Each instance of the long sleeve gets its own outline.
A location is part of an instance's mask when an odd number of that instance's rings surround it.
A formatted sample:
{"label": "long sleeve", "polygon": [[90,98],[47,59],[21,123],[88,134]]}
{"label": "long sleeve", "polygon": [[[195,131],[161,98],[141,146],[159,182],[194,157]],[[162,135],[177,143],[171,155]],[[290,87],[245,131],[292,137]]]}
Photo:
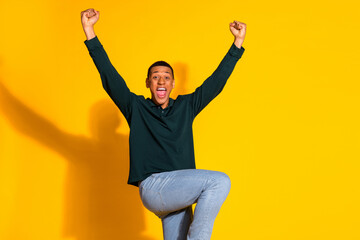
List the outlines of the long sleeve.
{"label": "long sleeve", "polygon": [[205,80],[203,84],[195,90],[195,92],[191,94],[192,100],[193,109],[194,117],[211,101],[221,92],[232,72],[237,62],[241,57],[245,49],[242,46],[239,50],[233,43],[232,45],[220,64],[211,76]]}
{"label": "long sleeve", "polygon": [[90,55],[92,58],[97,68],[101,78],[103,87],[108,94],[124,115],[127,120],[131,114],[131,103],[132,99],[135,95],[131,93],[124,80],[113,66],[109,59],[107,54],[104,49],[97,37],[93,38],[84,42],[89,51]]}

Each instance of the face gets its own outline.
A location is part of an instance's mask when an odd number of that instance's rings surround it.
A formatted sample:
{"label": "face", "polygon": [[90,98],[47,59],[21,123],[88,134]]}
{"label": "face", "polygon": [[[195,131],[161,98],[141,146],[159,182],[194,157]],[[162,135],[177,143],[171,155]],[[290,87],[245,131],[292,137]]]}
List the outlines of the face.
{"label": "face", "polygon": [[161,105],[162,108],[166,108],[169,102],[170,91],[171,92],[175,85],[175,81],[172,75],[172,72],[170,68],[165,66],[156,66],[151,68],[149,78],[146,79],[146,84],[147,88],[150,88],[152,98],[151,98],[154,103],[158,105]]}

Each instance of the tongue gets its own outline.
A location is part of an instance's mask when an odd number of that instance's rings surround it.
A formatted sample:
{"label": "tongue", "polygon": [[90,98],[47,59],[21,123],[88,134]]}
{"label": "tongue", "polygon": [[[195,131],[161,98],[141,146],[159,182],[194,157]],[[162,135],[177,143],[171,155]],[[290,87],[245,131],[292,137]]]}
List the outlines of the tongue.
{"label": "tongue", "polygon": [[166,94],[166,91],[156,91],[159,98],[164,98]]}

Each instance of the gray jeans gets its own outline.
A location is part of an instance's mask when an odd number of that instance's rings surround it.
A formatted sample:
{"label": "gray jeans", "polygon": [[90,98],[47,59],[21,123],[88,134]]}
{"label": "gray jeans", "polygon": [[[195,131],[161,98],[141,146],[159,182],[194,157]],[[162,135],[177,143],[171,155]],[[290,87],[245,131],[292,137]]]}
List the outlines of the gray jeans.
{"label": "gray jeans", "polygon": [[[205,170],[189,169],[184,170],[180,170],[153,174],[140,183],[139,189],[141,200],[146,208],[158,216],[162,220],[164,240],[206,240],[210,239],[214,222],[217,215],[230,190],[230,180],[228,176],[221,172]],[[197,203],[193,215],[192,208],[193,203]]]}

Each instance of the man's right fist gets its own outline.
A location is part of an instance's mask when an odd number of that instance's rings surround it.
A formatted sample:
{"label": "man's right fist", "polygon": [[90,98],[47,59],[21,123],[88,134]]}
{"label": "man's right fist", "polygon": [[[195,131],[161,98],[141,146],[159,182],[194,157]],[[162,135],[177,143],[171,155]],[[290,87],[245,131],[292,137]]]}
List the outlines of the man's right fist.
{"label": "man's right fist", "polygon": [[83,28],[90,27],[91,27],[98,21],[99,17],[99,11],[97,11],[91,8],[81,12],[81,19],[83,27]]}

